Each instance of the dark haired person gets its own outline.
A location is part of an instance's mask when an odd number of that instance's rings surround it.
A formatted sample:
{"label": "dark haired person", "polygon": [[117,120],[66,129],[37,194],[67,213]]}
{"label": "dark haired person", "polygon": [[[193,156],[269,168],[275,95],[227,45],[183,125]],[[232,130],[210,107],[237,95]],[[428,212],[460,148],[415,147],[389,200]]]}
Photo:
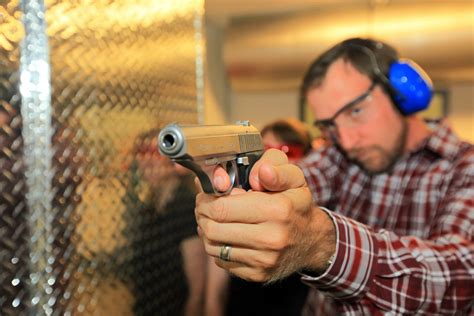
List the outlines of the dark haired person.
{"label": "dark haired person", "polygon": [[[312,288],[305,313],[312,314],[331,309],[344,314],[468,314],[473,312],[474,290],[474,146],[458,139],[448,127],[439,122],[425,122],[416,113],[428,106],[430,97],[430,80],[415,66],[400,59],[394,48],[376,40],[353,38],[337,44],[321,55],[310,67],[304,79],[301,91],[302,98],[310,107],[320,127],[331,142],[310,154],[299,166],[288,164],[287,157],[279,150],[268,150],[253,168],[250,177],[252,191],[234,189],[231,195],[218,198],[201,193],[197,196],[196,213],[200,233],[208,253],[215,258],[219,266],[244,279],[256,281],[276,281],[296,271],[301,273],[303,282]],[[219,190],[224,190],[230,181],[224,170],[218,169],[214,176]]]}
{"label": "dark haired person", "polygon": [[123,267],[133,293],[134,299],[133,311],[135,315],[202,315],[206,263],[207,259],[201,241],[196,234],[196,223],[193,211],[196,191],[193,182],[193,176],[185,169],[159,153],[157,143],[158,129],[153,129],[138,136],[133,151],[135,158],[130,168],[128,189],[123,201],[129,208],[124,216],[128,225],[124,231],[130,242],[132,256]]}
{"label": "dark haired person", "polygon": [[309,131],[303,122],[293,118],[289,118],[285,119],[280,119],[267,124],[262,128],[261,132],[262,140],[266,149],[272,148],[281,150],[286,154],[290,162],[297,162],[310,152],[312,148],[312,138]]}

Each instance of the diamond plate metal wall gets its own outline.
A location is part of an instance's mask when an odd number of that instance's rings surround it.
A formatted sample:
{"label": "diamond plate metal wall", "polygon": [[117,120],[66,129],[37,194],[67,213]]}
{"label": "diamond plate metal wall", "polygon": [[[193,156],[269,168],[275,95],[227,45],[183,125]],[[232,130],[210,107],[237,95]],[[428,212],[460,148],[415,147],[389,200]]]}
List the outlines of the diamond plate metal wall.
{"label": "diamond plate metal wall", "polygon": [[0,1],[0,315],[159,315],[200,314],[198,307],[189,307],[189,297],[194,291],[187,270],[202,258],[195,230],[193,188],[189,175],[183,175],[157,154],[154,142],[159,128],[172,121],[195,123],[202,120],[202,29],[203,0],[120,0],[68,1]]}

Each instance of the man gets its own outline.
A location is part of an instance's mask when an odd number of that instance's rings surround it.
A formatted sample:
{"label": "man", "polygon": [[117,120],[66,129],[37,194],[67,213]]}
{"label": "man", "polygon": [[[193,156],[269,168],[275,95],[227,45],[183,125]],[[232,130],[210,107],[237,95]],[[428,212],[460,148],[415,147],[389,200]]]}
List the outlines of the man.
{"label": "man", "polygon": [[[474,280],[473,244],[474,204],[474,147],[456,138],[449,128],[438,123],[430,125],[414,114],[419,108],[404,104],[408,97],[395,89],[387,75],[399,60],[395,50],[388,45],[371,40],[349,39],[327,51],[312,64],[303,82],[302,95],[333,145],[324,146],[308,156],[299,167],[288,164],[285,155],[275,149],[266,152],[252,170],[250,177],[251,192],[234,189],[230,196],[216,197],[200,193],[197,198],[196,213],[200,234],[210,255],[216,257],[217,264],[244,279],[263,282],[277,280],[295,271],[300,271],[303,281],[332,301],[338,312],[359,314],[393,313],[398,314],[439,313],[448,314],[472,312]],[[222,169],[215,171],[214,185],[224,192],[231,181]]]}

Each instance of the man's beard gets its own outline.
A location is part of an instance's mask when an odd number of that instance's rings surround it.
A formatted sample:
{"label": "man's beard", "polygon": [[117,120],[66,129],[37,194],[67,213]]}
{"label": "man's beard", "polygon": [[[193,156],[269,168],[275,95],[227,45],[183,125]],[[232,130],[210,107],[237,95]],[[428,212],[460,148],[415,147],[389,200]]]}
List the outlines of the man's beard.
{"label": "man's beard", "polygon": [[[402,155],[407,142],[408,128],[407,120],[402,119],[402,128],[397,138],[395,145],[391,149],[387,150],[377,145],[354,149],[349,152],[343,149],[337,142],[336,145],[343,154],[352,162],[357,165],[369,175],[375,175],[391,171],[396,163]],[[362,154],[366,154],[367,152],[372,153],[377,152],[382,162],[377,166],[371,166],[366,162],[356,158]]]}

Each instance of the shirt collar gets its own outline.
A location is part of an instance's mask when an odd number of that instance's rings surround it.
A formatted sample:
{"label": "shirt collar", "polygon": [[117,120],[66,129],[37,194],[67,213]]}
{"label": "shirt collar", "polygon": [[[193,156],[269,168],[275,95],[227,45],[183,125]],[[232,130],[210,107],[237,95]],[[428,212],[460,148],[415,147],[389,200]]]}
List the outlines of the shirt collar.
{"label": "shirt collar", "polygon": [[437,154],[441,157],[449,159],[454,159],[458,154],[461,148],[462,141],[457,137],[449,126],[445,121],[441,120],[428,120],[426,121],[430,128],[433,132],[420,146],[416,151],[425,149],[433,152]]}

